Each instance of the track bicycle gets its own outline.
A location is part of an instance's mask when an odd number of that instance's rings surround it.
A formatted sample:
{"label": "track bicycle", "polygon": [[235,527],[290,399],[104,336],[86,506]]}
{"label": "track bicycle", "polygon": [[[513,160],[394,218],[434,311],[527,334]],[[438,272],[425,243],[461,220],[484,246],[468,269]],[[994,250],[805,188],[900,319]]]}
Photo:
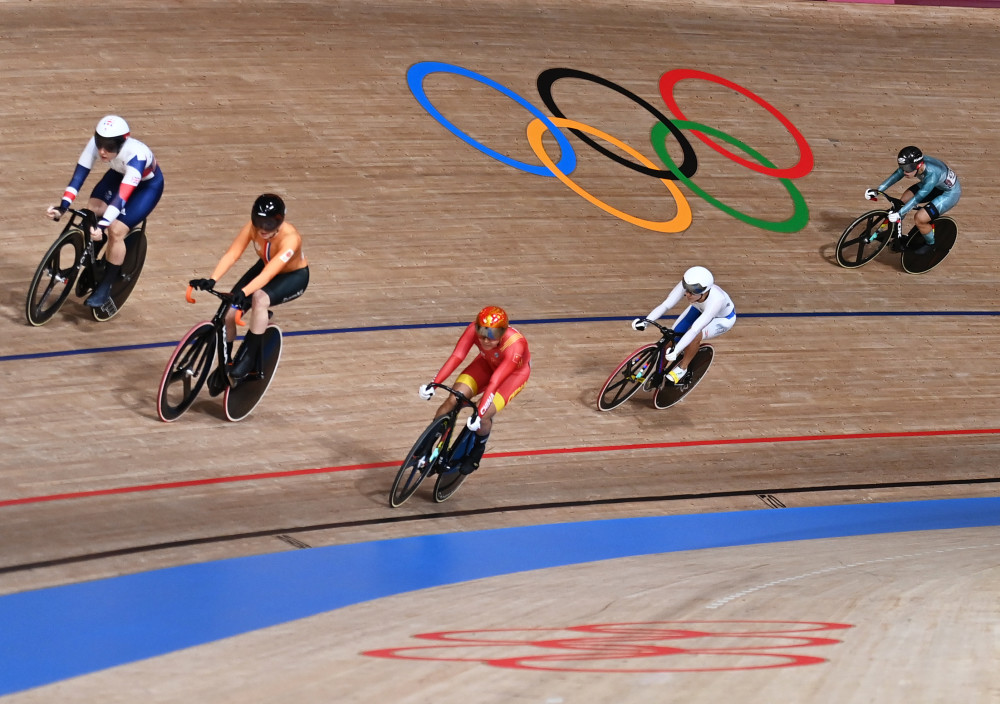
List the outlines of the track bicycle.
{"label": "track bicycle", "polygon": [[[908,273],[917,274],[925,273],[935,267],[948,255],[957,237],[957,225],[951,217],[939,216],[933,220],[935,237],[935,243],[928,252],[922,253],[915,251],[914,244],[924,242],[915,225],[906,235],[902,235],[902,220],[893,223],[888,220],[889,209],[868,211],[857,218],[845,229],[837,244],[836,255],[838,264],[846,268],[857,268],[871,261],[889,244],[894,251],[901,251],[902,268]],[[888,201],[891,209],[898,212],[905,202],[880,191],[874,191]]]}
{"label": "track bicycle", "polygon": [[[476,404],[459,392],[444,384],[432,383],[429,387],[443,389],[456,398],[457,402],[451,411],[433,420],[423,432],[410,450],[397,473],[389,494],[390,505],[395,508],[401,506],[417,489],[425,478],[433,473],[437,475],[433,493],[434,501],[440,503],[451,497],[459,488],[467,476],[461,473],[462,462],[469,452],[475,439],[475,433],[468,428],[464,421],[458,421],[459,415],[465,408],[471,408],[475,412]],[[460,431],[455,435],[455,430],[460,427]]]}
{"label": "track bicycle", "polygon": [[598,408],[602,411],[609,411],[623,404],[640,390],[653,392],[653,406],[658,409],[666,409],[678,403],[697,386],[708,370],[714,358],[714,348],[708,344],[702,344],[692,360],[683,379],[677,385],[666,377],[680,360],[671,362],[666,359],[666,355],[683,335],[652,320],[641,318],[645,322],[658,328],[661,333],[660,341],[640,347],[618,365],[603,385],[598,398]]}
{"label": "track bicycle", "polygon": [[[235,382],[226,373],[230,360],[225,334],[225,318],[232,302],[232,294],[211,289],[206,291],[220,299],[219,308],[211,320],[198,323],[181,338],[167,364],[159,385],[157,409],[160,419],[166,422],[174,421],[188,410],[206,383],[211,397],[224,393],[223,404],[226,416],[231,421],[241,421],[258,405],[272,381],[281,357],[282,335],[279,326],[269,324],[262,337],[254,369],[245,379]],[[192,304],[196,302],[189,285],[185,299]],[[237,361],[245,351],[242,345],[235,357]],[[241,323],[241,316],[237,313],[237,322]],[[212,372],[213,361],[216,365]]]}
{"label": "track bicycle", "polygon": [[[32,278],[26,298],[25,309],[27,321],[34,326],[41,326],[50,320],[74,291],[77,297],[85,297],[103,280],[106,262],[100,256],[107,237],[96,243],[90,235],[90,227],[96,227],[97,219],[92,211],[69,209],[70,219],[43,257]],[[116,280],[111,286],[111,298],[104,306],[90,309],[94,320],[105,321],[115,316],[133,291],[143,267],[147,247],[145,219],[126,236],[126,257]]]}

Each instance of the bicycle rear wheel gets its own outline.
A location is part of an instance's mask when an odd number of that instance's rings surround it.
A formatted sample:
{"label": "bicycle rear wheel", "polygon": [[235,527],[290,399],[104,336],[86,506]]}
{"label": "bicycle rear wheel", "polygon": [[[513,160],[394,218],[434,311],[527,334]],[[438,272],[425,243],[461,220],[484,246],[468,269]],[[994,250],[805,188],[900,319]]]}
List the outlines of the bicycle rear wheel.
{"label": "bicycle rear wheel", "polygon": [[460,487],[468,475],[461,474],[460,467],[471,446],[471,442],[474,441],[473,432],[464,427],[447,454],[449,459],[447,471],[439,471],[435,484],[433,496],[435,502],[440,503],[450,498]]}
{"label": "bicycle rear wheel", "polygon": [[447,441],[450,435],[452,419],[446,415],[433,420],[420,436],[407,455],[396,475],[389,494],[390,505],[395,508],[403,504],[417,489],[422,481],[437,465],[446,447]]}
{"label": "bicycle rear wheel", "polygon": [[73,289],[73,285],[79,273],[81,259],[85,246],[84,234],[79,228],[67,228],[51,246],[44,256],[35,272],[28,290],[25,309],[27,321],[34,326],[39,326],[47,322],[61,307]]}
{"label": "bicycle rear wheel", "polygon": [[625,359],[607,379],[599,394],[598,407],[600,411],[609,411],[621,405],[635,394],[642,386],[649,376],[656,372],[656,364],[659,350],[656,344],[651,343],[635,351],[632,355]]}
{"label": "bicycle rear wheel", "polygon": [[193,327],[179,342],[166,366],[159,388],[157,409],[160,419],[166,422],[174,421],[186,412],[197,396],[208,375],[216,349],[216,330],[211,322],[205,321]]}
{"label": "bicycle rear wheel", "polygon": [[898,223],[888,223],[888,211],[882,210],[868,211],[859,217],[847,227],[838,241],[836,253],[838,264],[846,268],[856,268],[865,264],[879,254],[899,227]]}
{"label": "bicycle rear wheel", "polygon": [[136,228],[126,238],[126,256],[116,280],[112,285],[110,294],[113,304],[91,309],[94,319],[100,321],[105,321],[115,316],[124,304],[135,287],[145,261],[147,248],[147,242],[144,230]]}
{"label": "bicycle rear wheel", "polygon": [[654,407],[662,410],[670,407],[678,403],[697,386],[708,370],[714,358],[714,348],[709,345],[702,345],[696,354],[689,367],[688,372],[680,384],[672,384],[668,379],[664,381],[662,386],[657,389],[653,399]]}
{"label": "bicycle rear wheel", "polygon": [[260,402],[272,381],[281,357],[282,337],[280,327],[270,324],[266,329],[260,342],[261,374],[259,378],[247,378],[235,385],[225,387],[224,408],[228,419],[235,422],[246,418]]}

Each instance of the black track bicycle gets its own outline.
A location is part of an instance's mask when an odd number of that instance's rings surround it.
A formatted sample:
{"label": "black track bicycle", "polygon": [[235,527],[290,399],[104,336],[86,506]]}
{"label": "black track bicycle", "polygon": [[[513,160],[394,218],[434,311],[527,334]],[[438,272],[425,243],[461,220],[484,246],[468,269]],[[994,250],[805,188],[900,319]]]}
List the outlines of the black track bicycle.
{"label": "black track bicycle", "polygon": [[[935,244],[926,252],[917,253],[917,246],[925,243],[915,225],[906,235],[902,234],[902,220],[893,223],[888,220],[889,209],[868,211],[855,219],[845,230],[837,243],[836,256],[839,265],[846,268],[859,268],[879,255],[888,244],[896,251],[902,250],[901,263],[904,270],[912,274],[922,274],[934,268],[948,255],[957,237],[957,225],[951,217],[941,216],[934,219]],[[897,211],[904,205],[904,201],[890,196],[882,191],[874,191],[889,202],[891,209]]]}
{"label": "black track bicycle", "polygon": [[[232,302],[232,294],[211,290],[205,291],[221,299],[219,308],[211,320],[198,323],[181,338],[167,364],[159,386],[157,409],[160,419],[166,422],[174,421],[188,410],[206,382],[211,396],[224,395],[223,401],[226,417],[231,421],[239,421],[247,417],[260,402],[272,381],[281,358],[282,338],[280,327],[272,324],[265,329],[253,371],[244,379],[234,383],[226,373],[230,361],[225,338],[225,318]],[[190,285],[185,299],[190,303],[195,303]],[[235,357],[244,353],[242,346]],[[212,371],[213,361],[216,365]]]}
{"label": "black track bicycle", "polygon": [[702,343],[679,384],[675,384],[665,376],[675,367],[679,360],[671,362],[666,359],[666,355],[683,335],[654,321],[643,318],[645,322],[658,328],[662,334],[659,341],[642,346],[622,361],[607,379],[600,392],[597,405],[600,411],[609,411],[620,406],[641,390],[653,393],[653,406],[658,409],[666,409],[678,403],[697,386],[708,370],[714,358],[714,347]]}
{"label": "black track bicycle", "polygon": [[[71,216],[61,232],[45,254],[37,268],[31,281],[26,298],[25,311],[28,324],[40,326],[48,322],[63,305],[71,293],[84,298],[102,281],[105,270],[105,261],[100,255],[107,238],[96,243],[90,236],[90,228],[96,226],[96,216],[89,210],[68,209]],[[143,267],[146,255],[146,221],[144,220],[126,236],[126,257],[116,281],[112,283],[110,300],[103,307],[90,309],[95,321],[105,321],[115,316],[133,291]]]}
{"label": "black track bicycle", "polygon": [[[457,399],[457,403],[449,413],[434,419],[419,437],[408,453],[397,473],[389,494],[389,502],[392,507],[399,507],[414,493],[427,476],[437,474],[433,494],[434,502],[444,502],[456,492],[467,476],[459,471],[463,460],[467,456],[475,439],[475,433],[469,430],[464,420],[460,422],[459,417],[463,409],[470,408],[475,412],[476,405],[462,394],[443,384],[432,383],[430,387],[443,389]],[[456,428],[460,428],[456,435]]]}

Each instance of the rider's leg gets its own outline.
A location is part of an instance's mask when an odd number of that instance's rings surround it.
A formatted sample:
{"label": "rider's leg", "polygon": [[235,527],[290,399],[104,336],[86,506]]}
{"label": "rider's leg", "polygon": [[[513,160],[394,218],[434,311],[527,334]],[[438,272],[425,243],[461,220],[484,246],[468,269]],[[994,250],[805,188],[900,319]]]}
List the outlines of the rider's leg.
{"label": "rider's leg", "polygon": [[493,424],[493,418],[498,411],[497,402],[503,406],[503,399],[494,394],[494,400],[487,408],[481,417],[480,427],[475,433],[472,447],[460,466],[459,471],[464,475],[470,474],[479,468]]}
{"label": "rider's leg", "polygon": [[268,321],[268,311],[270,304],[270,297],[262,289],[252,293],[249,327],[238,355],[229,373],[232,378],[238,380],[244,378],[252,372],[260,371],[260,347]]}
{"label": "rider's leg", "polygon": [[686,375],[688,367],[693,360],[699,349],[703,339],[704,332],[700,332],[683,351],[680,360],[668,374],[666,379],[677,385]]}
{"label": "rider's leg", "polygon": [[[108,241],[104,249],[105,267],[104,277],[95,290],[86,301],[86,305],[96,308],[103,306],[110,300],[110,290],[117,278],[126,255],[125,238],[130,230],[129,226],[119,220],[115,220],[106,230]],[[96,201],[101,207],[101,213],[106,206],[102,201]],[[96,204],[92,198],[91,205]],[[100,218],[100,213],[94,211]]]}

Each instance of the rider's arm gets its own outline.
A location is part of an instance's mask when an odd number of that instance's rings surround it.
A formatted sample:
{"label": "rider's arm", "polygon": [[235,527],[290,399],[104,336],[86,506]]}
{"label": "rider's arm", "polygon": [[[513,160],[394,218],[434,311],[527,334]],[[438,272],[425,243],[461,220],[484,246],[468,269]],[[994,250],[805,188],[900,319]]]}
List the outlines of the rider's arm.
{"label": "rider's arm", "polygon": [[884,191],[902,179],[903,175],[902,168],[897,168],[882,184],[878,186],[877,190]]}
{"label": "rider's arm", "polygon": [[[130,197],[140,182],[147,165],[147,160],[144,155],[137,154],[127,162],[125,171],[117,194],[108,205],[98,225],[100,227],[106,227],[118,217]],[[150,153],[147,158],[153,159]]]}
{"label": "rider's arm", "polygon": [[474,344],[475,336],[475,324],[471,322],[460,337],[452,353],[434,378],[433,383],[441,383],[450,376],[450,375],[466,357]]}
{"label": "rider's arm", "polygon": [[646,316],[648,320],[657,320],[663,316],[665,312],[671,308],[679,302],[683,294],[683,287],[681,282],[678,283],[663,302],[655,308]]}
{"label": "rider's arm", "polygon": [[699,316],[676,344],[675,349],[678,353],[683,351],[709,324],[713,320],[721,315],[726,305],[726,297],[716,288],[712,288],[705,302],[704,308]]}
{"label": "rider's arm", "polygon": [[942,164],[939,167],[928,158],[925,158],[925,170],[919,187],[915,192],[913,198],[904,205],[900,210],[900,214],[904,215],[919,204],[926,202],[934,188],[944,179],[947,174],[947,167]]}
{"label": "rider's arm", "polygon": [[210,278],[219,281],[238,260],[246,249],[250,242],[252,225],[248,222],[241,230],[229,248],[219,261],[214,270]]}
{"label": "rider's arm", "polygon": [[247,296],[262,288],[276,276],[282,272],[288,263],[299,251],[301,247],[301,237],[293,227],[287,225],[283,231],[280,241],[273,242],[274,246],[271,254],[260,274],[245,285],[242,289]]}
{"label": "rider's arm", "polygon": [[84,148],[79,158],[72,177],[63,194],[59,208],[64,211],[70,207],[77,196],[80,188],[89,174],[98,156],[94,138],[92,137]]}
{"label": "rider's arm", "polygon": [[500,386],[510,375],[523,366],[527,349],[527,343],[522,336],[503,349],[501,362],[492,373],[489,382],[484,390],[476,412],[482,417],[493,401],[494,394]]}

